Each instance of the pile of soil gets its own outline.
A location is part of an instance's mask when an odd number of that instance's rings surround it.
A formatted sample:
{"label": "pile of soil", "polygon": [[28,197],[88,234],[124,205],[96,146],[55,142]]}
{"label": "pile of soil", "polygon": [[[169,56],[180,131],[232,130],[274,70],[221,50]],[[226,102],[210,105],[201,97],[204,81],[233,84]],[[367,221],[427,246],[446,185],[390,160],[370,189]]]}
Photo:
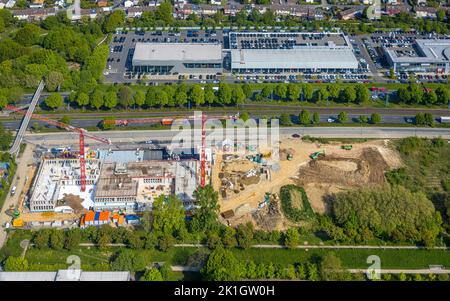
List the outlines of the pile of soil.
{"label": "pile of soil", "polygon": [[62,200],[58,203],[58,206],[67,206],[71,207],[74,211],[74,213],[80,213],[84,209],[82,205],[83,199],[76,195],[70,194],[64,194],[64,196]]}
{"label": "pile of soil", "polygon": [[379,185],[385,182],[384,172],[389,167],[381,155],[376,149],[370,148],[364,148],[359,157],[353,158],[349,158],[333,156],[326,156],[317,160],[312,160],[307,165],[300,167],[298,178],[298,184],[303,185],[314,183],[328,184],[347,187],[358,187]]}

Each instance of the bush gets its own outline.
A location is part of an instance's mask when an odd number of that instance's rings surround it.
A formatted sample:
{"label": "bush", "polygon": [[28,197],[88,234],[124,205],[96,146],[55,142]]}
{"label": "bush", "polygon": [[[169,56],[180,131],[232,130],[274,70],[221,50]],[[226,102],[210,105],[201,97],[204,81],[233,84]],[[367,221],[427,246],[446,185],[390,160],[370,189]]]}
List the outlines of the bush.
{"label": "bush", "polygon": [[[314,213],[312,209],[304,189],[295,185],[288,185],[281,187],[280,191],[281,205],[283,212],[288,219],[292,221],[297,222],[310,219],[314,217]],[[301,198],[302,208],[301,210],[294,208],[292,204],[291,193],[292,190],[297,190],[301,194]]]}

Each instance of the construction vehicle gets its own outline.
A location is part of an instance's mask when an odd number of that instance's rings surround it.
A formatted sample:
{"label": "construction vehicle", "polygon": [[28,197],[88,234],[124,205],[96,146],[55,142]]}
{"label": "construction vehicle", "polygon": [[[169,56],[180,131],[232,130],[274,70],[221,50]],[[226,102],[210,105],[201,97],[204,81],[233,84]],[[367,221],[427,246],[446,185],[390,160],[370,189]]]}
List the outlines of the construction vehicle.
{"label": "construction vehicle", "polygon": [[343,145],[342,144],[341,149],[347,150],[351,150],[352,149],[352,145]]}
{"label": "construction vehicle", "polygon": [[309,156],[312,160],[316,160],[320,157],[324,157],[325,156],[325,152],[324,150],[322,151],[318,151],[313,153]]}
{"label": "construction vehicle", "polygon": [[[94,135],[90,133],[86,130],[82,128],[78,128],[58,121],[53,120],[37,114],[32,114],[31,118],[36,119],[55,126],[69,131],[74,132],[79,134],[79,157],[80,163],[81,185],[81,190],[83,193],[86,189],[86,174],[85,151],[85,145],[84,141],[85,137],[110,145],[111,141],[108,139]],[[16,112],[23,115],[27,115],[27,112],[21,109],[15,107],[11,105],[7,105],[5,109]]]}

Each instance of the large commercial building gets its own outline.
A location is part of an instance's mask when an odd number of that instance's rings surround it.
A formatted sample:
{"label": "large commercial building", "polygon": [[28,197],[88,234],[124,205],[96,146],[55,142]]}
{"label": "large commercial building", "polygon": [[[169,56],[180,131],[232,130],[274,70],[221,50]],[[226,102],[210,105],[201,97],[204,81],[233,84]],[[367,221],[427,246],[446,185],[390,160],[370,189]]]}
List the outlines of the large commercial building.
{"label": "large commercial building", "polygon": [[438,39],[417,39],[411,47],[384,47],[383,50],[386,57],[387,61],[394,70],[396,72],[435,73],[443,73],[448,74],[450,71],[450,40]]}
{"label": "large commercial building", "polygon": [[139,73],[175,74],[216,74],[222,71],[222,46],[219,44],[203,43],[137,43],[135,49],[132,60],[133,71]]}
{"label": "large commercial building", "polygon": [[275,32],[230,32],[231,64],[232,72],[239,73],[265,74],[298,73],[310,71],[317,72],[331,72],[335,73],[344,72],[351,70],[357,70],[359,65],[348,37],[341,33],[313,33],[291,32],[287,33]]}

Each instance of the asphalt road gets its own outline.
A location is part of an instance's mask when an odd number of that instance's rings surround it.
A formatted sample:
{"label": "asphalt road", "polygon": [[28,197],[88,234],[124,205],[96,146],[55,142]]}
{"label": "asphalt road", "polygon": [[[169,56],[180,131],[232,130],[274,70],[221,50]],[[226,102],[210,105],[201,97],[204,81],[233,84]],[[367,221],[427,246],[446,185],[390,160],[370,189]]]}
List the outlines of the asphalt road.
{"label": "asphalt road", "polygon": [[[334,138],[377,138],[381,139],[394,138],[402,138],[411,136],[428,137],[441,137],[446,139],[450,139],[450,129],[434,128],[407,128],[385,127],[313,127],[309,128],[280,128],[279,137],[287,137],[293,134],[310,135],[315,137]],[[181,131],[161,130],[156,130],[152,131],[123,131],[91,132],[97,135],[106,138],[111,139],[113,145],[127,147],[135,147],[142,144],[143,141],[151,140],[155,143],[169,143]],[[78,143],[78,135],[74,133],[59,133],[52,133],[27,134],[25,138],[27,142],[43,146],[70,146],[77,149]],[[235,133],[236,137],[241,141],[245,141],[247,136],[242,128]],[[95,145],[100,148],[108,148],[112,146],[102,145],[95,141],[87,139],[86,144]],[[197,131],[193,136],[194,145],[199,145],[201,134]],[[227,131],[227,137],[231,137],[231,131]],[[212,133],[208,131],[208,136]]]}

